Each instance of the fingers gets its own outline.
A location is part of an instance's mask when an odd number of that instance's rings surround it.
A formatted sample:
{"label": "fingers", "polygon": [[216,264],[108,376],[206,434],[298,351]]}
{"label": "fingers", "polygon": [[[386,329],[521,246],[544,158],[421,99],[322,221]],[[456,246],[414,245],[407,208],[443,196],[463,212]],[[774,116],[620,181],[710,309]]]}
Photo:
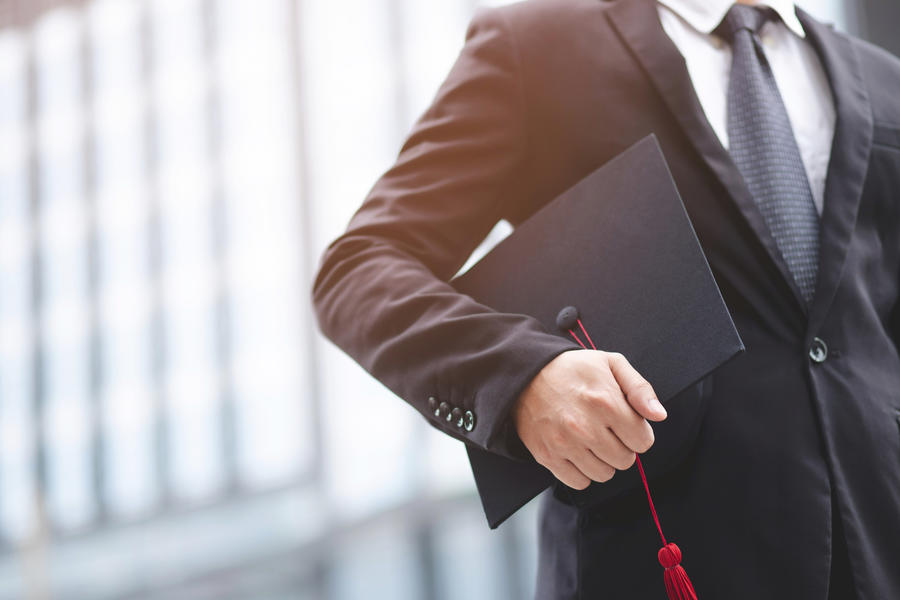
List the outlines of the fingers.
{"label": "fingers", "polygon": [[564,460],[547,467],[557,479],[569,487],[575,489],[582,490],[588,487],[592,480],[582,473],[573,463],[568,460]]}
{"label": "fingers", "polygon": [[607,353],[608,361],[611,371],[625,395],[627,401],[636,412],[643,417],[652,421],[663,421],[667,416],[666,410],[659,401],[652,387],[631,365],[621,353]]}
{"label": "fingers", "polygon": [[655,441],[655,436],[652,428],[648,422],[644,419],[635,414],[636,422],[626,423],[628,424],[615,423],[611,425],[611,432],[616,437],[618,441],[633,453],[637,453],[641,454],[648,451]]}
{"label": "fingers", "polygon": [[636,455],[610,434],[613,441],[608,445],[612,448],[602,450],[603,456],[609,456],[612,464],[600,458],[590,449],[584,448],[575,456],[554,465],[550,469],[554,476],[568,486],[575,489],[584,489],[593,481],[602,483],[610,480],[615,474],[616,470],[626,470],[633,465]]}
{"label": "fingers", "polygon": [[622,443],[612,432],[607,430],[606,434],[591,448],[582,447],[578,449],[571,449],[568,453],[569,458],[548,467],[558,479],[570,487],[577,489],[583,489],[589,485],[590,481],[607,482],[615,475],[616,470],[627,470],[634,464],[636,454]]}
{"label": "fingers", "polygon": [[643,453],[649,450],[655,440],[654,432],[648,421],[633,409],[617,382],[613,381],[611,385],[603,389],[595,389],[590,395],[595,410],[599,411],[599,418],[590,419],[586,424],[587,433],[579,441],[593,449],[600,458],[617,466],[615,460],[631,460],[632,457],[625,457],[622,452],[635,453]]}
{"label": "fingers", "polygon": [[583,447],[571,460],[578,470],[590,479],[602,483],[610,480],[615,473],[616,469],[605,461],[599,458],[589,449]]}
{"label": "fingers", "polygon": [[607,429],[588,450],[586,451],[614,469],[623,471],[629,469],[634,464],[636,457],[636,451],[632,449],[622,442],[613,431]]}

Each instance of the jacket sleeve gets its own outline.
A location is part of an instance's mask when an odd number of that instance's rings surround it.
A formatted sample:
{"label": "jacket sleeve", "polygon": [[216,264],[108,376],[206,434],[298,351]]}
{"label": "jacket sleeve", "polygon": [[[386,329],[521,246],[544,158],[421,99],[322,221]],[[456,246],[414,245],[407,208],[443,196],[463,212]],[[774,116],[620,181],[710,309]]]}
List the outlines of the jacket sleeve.
{"label": "jacket sleeve", "polygon": [[[512,404],[531,379],[558,353],[580,347],[573,341],[549,333],[536,319],[523,314],[499,313],[458,292],[448,282],[504,213],[504,198],[516,202],[515,192],[527,178],[528,132],[517,53],[500,9],[489,9],[477,14],[468,27],[465,45],[430,106],[413,127],[394,165],[378,180],[344,232],[327,246],[321,258],[312,291],[314,310],[322,332],[378,380],[424,415],[433,426],[458,439],[510,458],[530,459],[508,416]],[[445,401],[445,411],[458,408],[450,420],[434,412]],[[470,411],[466,425],[458,427],[456,419]]]}

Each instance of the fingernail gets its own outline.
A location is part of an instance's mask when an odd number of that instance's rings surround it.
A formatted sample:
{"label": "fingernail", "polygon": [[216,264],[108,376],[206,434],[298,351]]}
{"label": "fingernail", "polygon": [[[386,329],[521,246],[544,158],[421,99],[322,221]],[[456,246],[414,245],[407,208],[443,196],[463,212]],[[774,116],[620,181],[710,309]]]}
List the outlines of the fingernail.
{"label": "fingernail", "polygon": [[656,413],[663,417],[667,417],[667,412],[663,406],[658,399],[655,398],[650,401],[649,405],[652,412]]}

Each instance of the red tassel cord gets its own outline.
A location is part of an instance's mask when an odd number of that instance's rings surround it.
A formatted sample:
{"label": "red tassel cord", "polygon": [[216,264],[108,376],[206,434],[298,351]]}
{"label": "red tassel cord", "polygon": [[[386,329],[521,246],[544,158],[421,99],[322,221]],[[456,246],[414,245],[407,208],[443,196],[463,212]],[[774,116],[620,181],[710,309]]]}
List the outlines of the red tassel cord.
{"label": "red tassel cord", "polygon": [[[658,553],[658,560],[664,568],[664,580],[669,600],[698,600],[696,593],[681,563],[682,556],[681,551],[676,544],[667,542],[662,530],[656,510],[651,496],[648,483],[640,457],[636,454],[636,461],[647,496],[650,509],[662,542],[663,546]],[[590,344],[592,349],[597,350],[580,319],[576,320],[585,337]],[[588,349],[572,328],[568,331],[583,348]]]}

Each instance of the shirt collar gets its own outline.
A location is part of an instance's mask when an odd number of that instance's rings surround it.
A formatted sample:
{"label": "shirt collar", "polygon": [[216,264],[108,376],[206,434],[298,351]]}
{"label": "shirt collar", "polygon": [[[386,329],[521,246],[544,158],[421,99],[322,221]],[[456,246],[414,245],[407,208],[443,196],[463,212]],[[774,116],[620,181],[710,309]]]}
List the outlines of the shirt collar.
{"label": "shirt collar", "polygon": [[[694,28],[703,33],[712,33],[722,20],[730,8],[734,4],[734,0],[657,0],[662,4],[677,14]],[[801,38],[805,38],[805,32],[796,15],[792,0],[763,0],[758,4],[769,6],[776,12],[788,28]]]}

